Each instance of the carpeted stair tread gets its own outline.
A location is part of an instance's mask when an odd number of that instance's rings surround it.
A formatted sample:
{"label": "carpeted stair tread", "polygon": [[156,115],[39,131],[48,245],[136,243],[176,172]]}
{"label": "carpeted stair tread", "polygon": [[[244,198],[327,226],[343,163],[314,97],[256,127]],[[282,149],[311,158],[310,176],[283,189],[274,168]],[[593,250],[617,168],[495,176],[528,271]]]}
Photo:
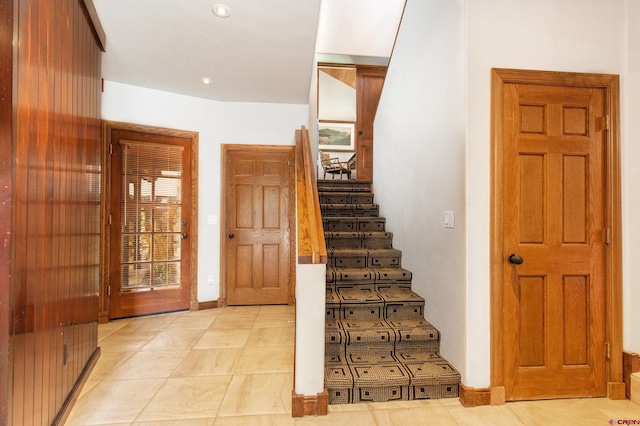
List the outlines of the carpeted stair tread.
{"label": "carpeted stair tread", "polygon": [[[407,371],[398,363],[392,364],[374,364],[367,366],[359,366],[350,365],[354,383],[354,402],[380,402],[409,400],[409,389],[410,379]],[[379,385],[384,382],[384,386]]]}
{"label": "carpeted stair tread", "polygon": [[412,273],[402,267],[402,251],[393,248],[393,234],[386,230],[386,219],[378,216],[379,206],[375,204],[370,182],[318,181],[328,259],[326,279],[325,366],[325,383],[331,404],[458,397],[459,374],[451,364],[440,355],[440,332],[424,318],[425,299],[411,289]]}
{"label": "carpeted stair tread", "polygon": [[356,281],[370,281],[371,283],[375,283],[374,278],[374,270],[367,268],[345,268],[341,267],[339,268],[331,268],[335,282]]}
{"label": "carpeted stair tread", "polygon": [[400,267],[402,252],[399,250],[391,248],[378,248],[374,249],[358,248],[328,248],[327,253],[330,265],[336,267],[348,267],[355,268],[360,267],[365,268],[369,267],[380,268],[385,268]]}

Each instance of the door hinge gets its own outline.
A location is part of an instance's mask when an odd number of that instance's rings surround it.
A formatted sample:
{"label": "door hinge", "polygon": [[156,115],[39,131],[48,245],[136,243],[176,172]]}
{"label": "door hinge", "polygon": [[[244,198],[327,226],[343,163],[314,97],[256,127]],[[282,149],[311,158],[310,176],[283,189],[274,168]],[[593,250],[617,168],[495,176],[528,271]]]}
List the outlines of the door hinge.
{"label": "door hinge", "polygon": [[109,154],[112,155],[113,151],[113,145],[111,144],[109,144]]}
{"label": "door hinge", "polygon": [[112,216],[113,215],[109,214],[108,219],[108,225],[111,226],[112,224]]}
{"label": "door hinge", "polygon": [[107,287],[107,295],[110,296],[111,296],[111,287],[109,284]]}
{"label": "door hinge", "polygon": [[610,342],[605,342],[605,345],[606,359],[611,359],[611,347]]}
{"label": "door hinge", "polygon": [[611,240],[611,235],[610,228],[606,228],[605,231],[605,244],[610,244]]}
{"label": "door hinge", "polygon": [[608,130],[610,129],[610,117],[611,116],[607,115],[605,117],[605,129]]}

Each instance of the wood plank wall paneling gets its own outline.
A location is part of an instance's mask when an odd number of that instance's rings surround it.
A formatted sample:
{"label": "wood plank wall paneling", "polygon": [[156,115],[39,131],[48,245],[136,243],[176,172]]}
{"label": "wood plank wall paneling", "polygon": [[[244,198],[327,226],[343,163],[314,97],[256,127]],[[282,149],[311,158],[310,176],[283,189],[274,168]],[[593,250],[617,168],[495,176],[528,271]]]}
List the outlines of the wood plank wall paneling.
{"label": "wood plank wall paneling", "polygon": [[[12,85],[13,53],[12,39],[13,31],[13,2],[3,0],[0,4],[0,49],[0,199],[7,200],[11,199],[12,185],[12,165],[11,144],[7,142],[11,140],[12,102],[13,84]],[[3,283],[8,283],[10,274],[9,266],[10,256],[7,239],[11,231],[11,203],[2,202],[0,206],[0,233],[3,237],[1,243],[3,248],[0,252],[0,366],[7,366],[9,362],[9,316],[7,307],[9,298],[9,286]],[[7,424],[9,395],[8,369],[0,367],[0,424]]]}
{"label": "wood plank wall paneling", "polygon": [[[16,64],[11,80],[3,73],[2,86],[10,80],[14,91],[14,115],[8,117],[13,131],[12,139],[13,163],[11,169],[14,185],[11,192],[11,271],[0,270],[3,279],[9,280],[9,347],[7,381],[9,407],[4,416],[8,423],[46,425],[54,423],[85,367],[97,349],[97,298],[99,278],[100,148],[101,133],[100,110],[100,51],[80,0],[14,0],[1,2],[16,11],[14,23],[17,53],[12,54]],[[4,123],[8,113],[3,102],[0,112]],[[5,179],[6,169],[0,169],[0,179]],[[4,67],[5,45],[0,52]],[[4,25],[6,11],[0,11]],[[6,302],[0,292],[0,303]]]}

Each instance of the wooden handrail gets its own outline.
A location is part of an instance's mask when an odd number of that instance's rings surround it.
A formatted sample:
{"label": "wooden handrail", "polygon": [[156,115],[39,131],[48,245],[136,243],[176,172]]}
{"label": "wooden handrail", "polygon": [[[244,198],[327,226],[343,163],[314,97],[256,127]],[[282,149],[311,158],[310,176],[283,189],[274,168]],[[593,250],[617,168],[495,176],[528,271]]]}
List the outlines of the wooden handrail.
{"label": "wooden handrail", "polygon": [[303,126],[300,130],[296,130],[296,181],[297,215],[298,263],[303,264],[327,264],[327,254],[322,223],[315,171],[308,130]]}

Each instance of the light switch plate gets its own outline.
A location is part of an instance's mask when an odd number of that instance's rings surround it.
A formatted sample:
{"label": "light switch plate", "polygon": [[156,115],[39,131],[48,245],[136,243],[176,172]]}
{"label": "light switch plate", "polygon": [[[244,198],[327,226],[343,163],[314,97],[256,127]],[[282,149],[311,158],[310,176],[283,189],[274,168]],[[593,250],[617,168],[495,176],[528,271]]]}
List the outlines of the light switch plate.
{"label": "light switch plate", "polygon": [[445,220],[444,224],[445,228],[455,228],[455,215],[454,211],[445,211]]}

